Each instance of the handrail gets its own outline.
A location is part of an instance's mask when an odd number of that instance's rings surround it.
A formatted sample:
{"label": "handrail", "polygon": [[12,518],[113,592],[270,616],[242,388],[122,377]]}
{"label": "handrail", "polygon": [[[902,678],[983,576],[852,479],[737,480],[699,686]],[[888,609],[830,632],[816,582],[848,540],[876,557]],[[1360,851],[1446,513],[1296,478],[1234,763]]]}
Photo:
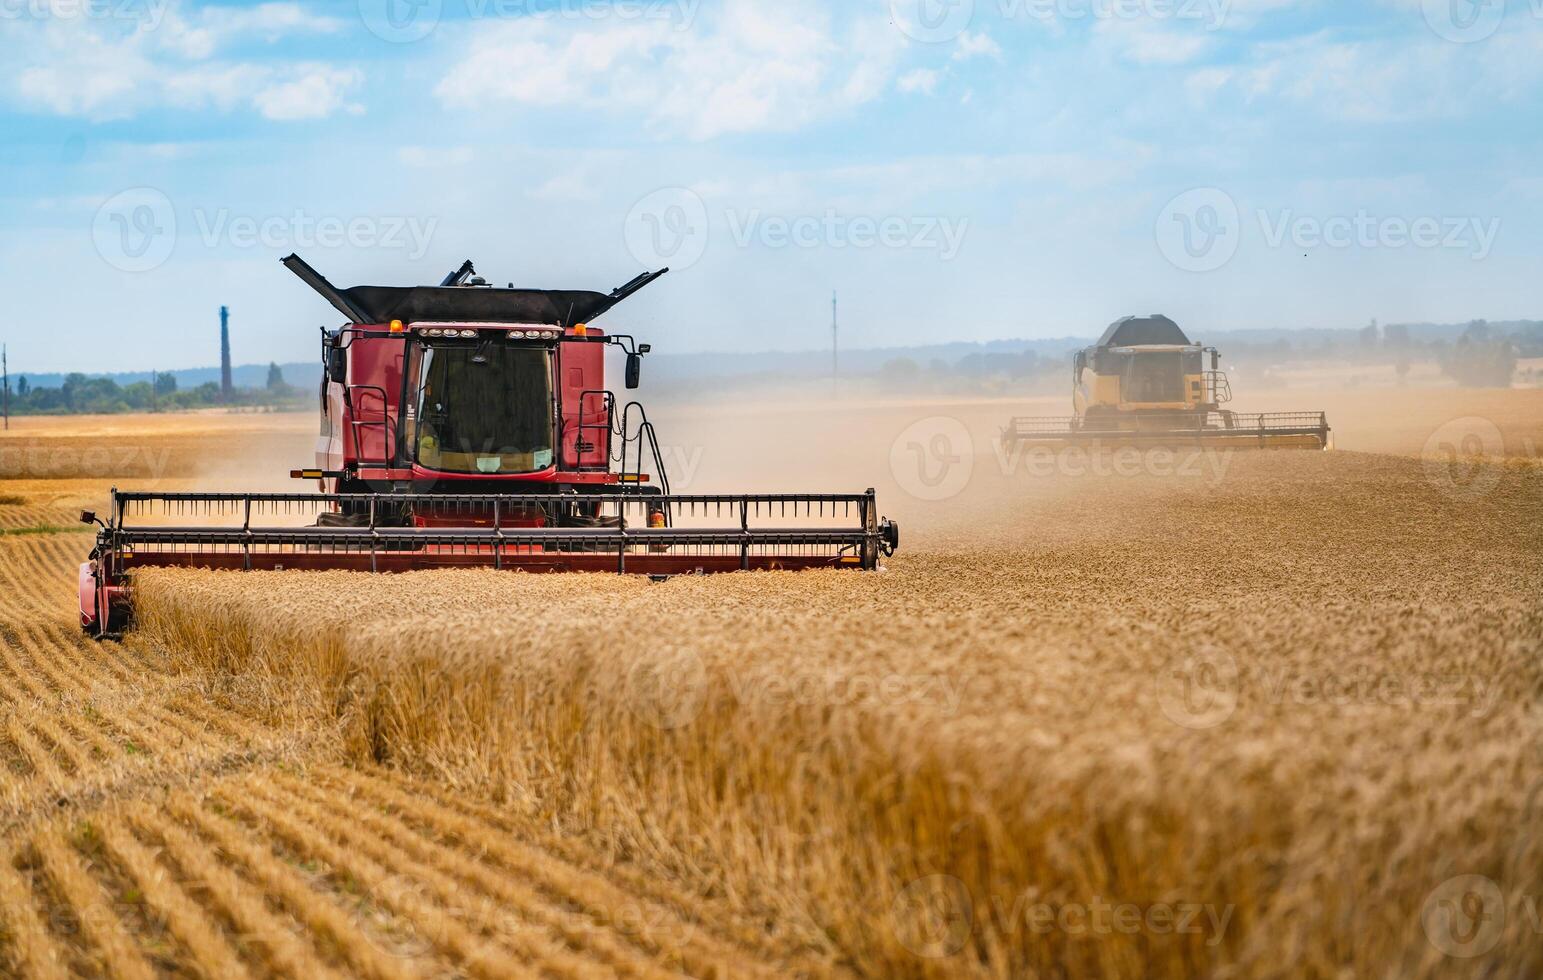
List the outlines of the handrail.
{"label": "handrail", "polygon": [[[357,461],[362,464],[375,464],[386,466],[390,464],[392,456],[392,433],[395,427],[395,422],[389,410],[390,400],[384,386],[364,384],[350,384],[344,386],[345,396],[350,417],[350,424],[354,442],[354,454]],[[352,392],[356,389],[360,391],[378,393],[382,403],[381,410],[382,418],[378,420],[363,420],[354,416],[360,409],[355,406]],[[382,458],[378,460],[365,460],[360,437],[360,428],[381,425],[383,432]]]}
{"label": "handrail", "polygon": [[[646,441],[651,452],[656,473],[663,495],[667,497],[671,494],[668,473],[659,447],[655,429],[647,417],[646,410],[640,402],[632,401],[623,410],[619,434],[622,438],[622,449],[620,472],[625,477],[628,472],[627,467],[628,449],[635,441],[637,445],[636,469],[633,475],[641,478],[643,462],[644,442]],[[636,432],[629,436],[631,416],[635,409],[639,419]],[[666,519],[670,520],[670,511],[666,508]]]}
{"label": "handrail", "polygon": [[1230,403],[1233,397],[1228,376],[1224,371],[1204,371],[1205,382],[1210,395],[1211,404],[1218,405]]}
{"label": "handrail", "polygon": [[[564,460],[575,472],[602,471],[609,469],[609,461],[612,457],[612,437],[614,433],[615,393],[601,389],[589,389],[581,392],[579,398],[574,457]],[[602,457],[604,461],[598,467],[593,465],[585,466],[579,463],[584,451],[582,445],[587,431],[604,431],[605,439]],[[603,420],[586,424],[584,420],[584,407],[587,399],[596,395],[601,396]],[[566,454],[566,433],[560,430],[559,438]],[[566,428],[567,422],[563,418],[561,425]]]}

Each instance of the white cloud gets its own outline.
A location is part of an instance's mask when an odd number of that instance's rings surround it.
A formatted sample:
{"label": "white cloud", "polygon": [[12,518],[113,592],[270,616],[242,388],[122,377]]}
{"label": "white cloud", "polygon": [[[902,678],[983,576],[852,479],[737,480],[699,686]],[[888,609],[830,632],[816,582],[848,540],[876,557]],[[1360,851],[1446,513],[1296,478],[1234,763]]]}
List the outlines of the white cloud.
{"label": "white cloud", "polygon": [[896,86],[900,92],[909,94],[916,93],[933,94],[941,77],[941,71],[927,69],[916,69],[902,75],[897,79]]}
{"label": "white cloud", "polygon": [[253,95],[253,104],[265,118],[278,121],[311,120],[325,118],[340,110],[356,114],[363,111],[362,107],[345,102],[346,93],[362,81],[362,74],[354,69],[335,69],[322,66],[300,66],[298,77],[272,84]]}
{"label": "white cloud", "polygon": [[587,22],[583,26],[531,18],[476,26],[466,51],[457,56],[435,91],[448,106],[481,108],[490,100],[533,106],[638,113],[654,128],[700,140],[732,133],[793,130],[821,118],[836,116],[879,97],[892,84],[904,39],[879,18],[858,17],[839,30],[829,7],[806,0],[790,0],[774,7],[755,0],[728,0],[710,17],[704,9],[691,31],[683,31],[666,22],[617,18]]}
{"label": "white cloud", "polygon": [[1483,58],[1473,58],[1466,48],[1436,39],[1340,42],[1325,33],[1252,46],[1245,65],[1207,69],[1191,74],[1185,83],[1192,98],[1214,101],[1229,92],[1250,103],[1271,98],[1305,107],[1326,117],[1356,122],[1380,123],[1461,116],[1472,112],[1475,106],[1494,106],[1524,99],[1543,85],[1543,32],[1519,30],[1500,34],[1485,43]]}
{"label": "white cloud", "polygon": [[295,3],[274,2],[245,7],[210,6],[183,11],[181,7],[169,10],[159,23],[147,20],[142,27],[143,32],[152,35],[154,44],[167,52],[198,60],[209,58],[218,50],[232,42],[258,40],[270,44],[292,35],[337,33],[343,26],[342,20],[317,14]]}
{"label": "white cloud", "polygon": [[99,121],[128,118],[153,108],[230,110],[246,104],[272,119],[315,118],[347,107],[340,97],[353,70],[236,59],[215,59],[217,52],[238,41],[274,41],[293,34],[336,31],[340,21],[311,14],[294,3],[268,3],[249,8],[210,7],[187,11],[151,3],[122,9],[146,12],[140,20],[76,16],[0,20],[0,59],[13,69],[15,80],[8,99],[30,110]]}
{"label": "white cloud", "polygon": [[1145,66],[1161,66],[1182,65],[1193,61],[1210,49],[1211,37],[1193,26],[1175,28],[1153,19],[1106,19],[1099,22],[1095,31],[1096,43],[1126,61]]}
{"label": "white cloud", "polygon": [[985,32],[974,34],[966,30],[959,36],[952,58],[956,61],[966,61],[976,57],[988,57],[1000,60],[1003,53],[1000,45]]}
{"label": "white cloud", "polygon": [[197,152],[198,144],[169,142],[160,143],[130,144],[120,144],[116,147],[141,157],[164,161],[187,159]]}
{"label": "white cloud", "polygon": [[1203,103],[1224,90],[1234,76],[1234,71],[1224,68],[1205,68],[1190,73],[1185,79],[1184,84],[1191,97],[1197,101]]}
{"label": "white cloud", "polygon": [[270,43],[284,37],[299,34],[332,34],[341,30],[346,22],[338,18],[321,15],[297,3],[271,2],[248,7],[202,7],[199,13],[201,24],[223,41],[238,35],[248,39],[257,38]]}
{"label": "white cloud", "polygon": [[583,173],[574,172],[557,175],[530,191],[528,196],[536,200],[552,202],[572,202],[593,201],[599,197],[598,186]]}

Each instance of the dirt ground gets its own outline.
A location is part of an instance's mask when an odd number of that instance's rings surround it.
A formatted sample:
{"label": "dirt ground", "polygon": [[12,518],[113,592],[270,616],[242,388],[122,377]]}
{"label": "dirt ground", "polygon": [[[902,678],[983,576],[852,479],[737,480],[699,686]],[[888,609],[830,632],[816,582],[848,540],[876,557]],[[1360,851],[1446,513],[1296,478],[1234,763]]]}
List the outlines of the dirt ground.
{"label": "dirt ground", "polygon": [[[902,549],[882,575],[783,574],[663,583],[402,577],[314,645],[337,593],[376,587],[309,576],[192,577],[163,604],[177,628],[209,630],[198,651],[172,630],[99,646],[74,628],[74,570],[90,543],[73,522],[110,487],[285,490],[287,469],[308,464],[315,421],[298,415],[23,421],[1,444],[0,529],[0,840],[0,952],[6,969],[34,975],[919,975],[1529,975],[1543,968],[1537,912],[1543,626],[1543,392],[1428,390],[1263,393],[1238,410],[1326,409],[1337,433],[1335,453],[1011,454],[993,440],[1008,415],[1065,413],[1061,402],[758,404],[656,414],[677,492],[878,490],[882,512],[902,522]],[[423,723],[470,696],[412,701],[398,684],[406,654],[428,659],[441,681],[467,665],[519,665],[484,729]],[[640,722],[635,679],[684,662],[695,680],[685,725]],[[910,679],[879,698],[852,696],[853,680]],[[819,680],[813,700],[783,697],[791,677]],[[410,629],[381,628],[381,609],[417,612]],[[133,446],[143,473],[110,457]]]}

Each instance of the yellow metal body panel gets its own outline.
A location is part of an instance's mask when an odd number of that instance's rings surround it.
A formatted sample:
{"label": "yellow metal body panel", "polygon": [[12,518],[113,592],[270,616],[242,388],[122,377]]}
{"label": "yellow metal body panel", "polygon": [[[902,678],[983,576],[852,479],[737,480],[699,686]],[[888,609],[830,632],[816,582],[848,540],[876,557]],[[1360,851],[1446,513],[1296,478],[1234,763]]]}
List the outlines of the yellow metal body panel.
{"label": "yellow metal body panel", "polygon": [[1124,400],[1121,377],[1117,375],[1097,375],[1091,370],[1083,370],[1082,379],[1074,390],[1074,411],[1079,416],[1086,416],[1092,408],[1121,412],[1176,411],[1194,411],[1206,406],[1204,376],[1196,374],[1184,375],[1185,400],[1180,401],[1158,402],[1128,402]]}
{"label": "yellow metal body panel", "polygon": [[[1238,414],[1221,408],[1231,401],[1231,389],[1215,349],[1192,343],[1118,343],[1109,341],[1124,330],[1127,336],[1175,336],[1184,341],[1182,331],[1164,316],[1118,320],[1101,345],[1078,352],[1074,357],[1073,418],[1019,418],[1003,434],[1014,446],[1056,448],[1076,445],[1100,449],[1137,446],[1146,448],[1196,446],[1248,449],[1331,449],[1331,433],[1322,413]],[[1164,399],[1138,401],[1130,395]]]}

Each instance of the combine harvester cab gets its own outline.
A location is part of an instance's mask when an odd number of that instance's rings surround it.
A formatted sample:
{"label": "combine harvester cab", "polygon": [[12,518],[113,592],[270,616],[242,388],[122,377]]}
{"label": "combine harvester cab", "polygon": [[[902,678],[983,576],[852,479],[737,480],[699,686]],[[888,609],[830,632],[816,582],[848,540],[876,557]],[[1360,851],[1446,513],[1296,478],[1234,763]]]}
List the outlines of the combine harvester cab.
{"label": "combine harvester cab", "polygon": [[1332,432],[1324,412],[1238,413],[1225,408],[1233,396],[1216,348],[1193,343],[1174,321],[1163,315],[1122,318],[1111,325],[1095,345],[1075,354],[1073,363],[1074,417],[1022,417],[1012,419],[1001,435],[1006,449],[1036,447],[1210,446],[1219,448],[1324,450],[1332,448]]}
{"label": "combine harvester cab", "polygon": [[875,492],[843,493],[673,495],[652,423],[636,401],[621,407],[605,381],[605,352],[613,346],[625,353],[625,387],[637,389],[647,345],[589,324],[669,270],[646,274],[609,293],[489,288],[468,262],[435,287],[334,287],[295,255],[283,263],[348,318],[344,327],[324,332],[322,414],[316,468],[290,473],[317,486],[306,493],[143,493],[114,490],[107,522],[87,512],[82,520],[100,525],[96,545],[80,572],[81,626],[93,636],[117,635],[129,624],[133,572],[150,567],[388,572],[467,567],[534,572],[605,572],[660,577],[753,570],[874,569],[899,546],[898,526],[878,514]]}

